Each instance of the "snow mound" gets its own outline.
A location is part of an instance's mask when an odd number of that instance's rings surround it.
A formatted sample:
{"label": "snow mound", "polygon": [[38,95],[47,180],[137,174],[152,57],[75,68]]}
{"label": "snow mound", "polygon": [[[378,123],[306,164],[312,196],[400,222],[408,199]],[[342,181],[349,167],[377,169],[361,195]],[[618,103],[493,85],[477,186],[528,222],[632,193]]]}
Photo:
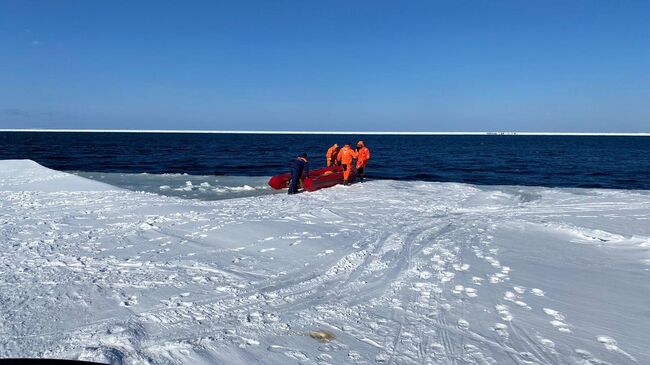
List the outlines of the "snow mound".
{"label": "snow mound", "polygon": [[0,160],[0,191],[43,191],[47,192],[64,191],[99,191],[120,190],[112,186],[59,171],[49,169],[31,160]]}

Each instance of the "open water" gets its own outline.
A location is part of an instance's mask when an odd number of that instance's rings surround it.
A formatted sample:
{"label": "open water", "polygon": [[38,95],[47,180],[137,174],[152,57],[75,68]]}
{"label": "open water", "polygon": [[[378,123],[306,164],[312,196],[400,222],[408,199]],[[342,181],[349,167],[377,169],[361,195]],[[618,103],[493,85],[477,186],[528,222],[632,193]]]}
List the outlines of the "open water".
{"label": "open water", "polygon": [[493,185],[536,185],[540,186],[639,189],[650,189],[650,137],[588,136],[510,136],[506,135],[458,136],[316,135],[210,134],[93,133],[0,132],[0,159],[31,159],[56,170],[129,174],[138,173],[160,174],[168,173],[210,176],[269,176],[284,172],[289,161],[300,153],[305,152],[310,156],[313,169],[325,164],[324,152],[334,143],[354,145],[360,139],[365,141],[373,154],[367,172],[368,178],[438,181]]}

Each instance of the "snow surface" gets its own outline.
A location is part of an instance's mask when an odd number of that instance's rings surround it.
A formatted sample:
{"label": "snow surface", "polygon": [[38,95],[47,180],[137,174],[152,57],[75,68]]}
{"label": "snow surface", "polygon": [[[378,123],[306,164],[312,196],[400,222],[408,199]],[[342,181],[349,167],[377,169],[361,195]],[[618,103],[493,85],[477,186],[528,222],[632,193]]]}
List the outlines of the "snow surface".
{"label": "snow surface", "polygon": [[271,195],[216,201],[198,201],[125,190],[76,176],[50,170],[30,161],[0,161],[0,357],[49,357],[83,359],[118,364],[550,364],[650,364],[650,270],[650,192],[642,191],[558,189],[527,187],[484,187],[451,183],[375,181],[292,196]]}

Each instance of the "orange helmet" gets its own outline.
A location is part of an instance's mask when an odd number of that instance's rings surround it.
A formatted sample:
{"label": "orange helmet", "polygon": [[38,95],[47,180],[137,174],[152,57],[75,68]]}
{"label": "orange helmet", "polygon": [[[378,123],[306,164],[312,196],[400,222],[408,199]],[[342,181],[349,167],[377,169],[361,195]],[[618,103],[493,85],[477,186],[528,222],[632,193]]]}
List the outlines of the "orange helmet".
{"label": "orange helmet", "polygon": [[357,143],[357,147],[365,147],[365,145],[363,141],[358,141]]}

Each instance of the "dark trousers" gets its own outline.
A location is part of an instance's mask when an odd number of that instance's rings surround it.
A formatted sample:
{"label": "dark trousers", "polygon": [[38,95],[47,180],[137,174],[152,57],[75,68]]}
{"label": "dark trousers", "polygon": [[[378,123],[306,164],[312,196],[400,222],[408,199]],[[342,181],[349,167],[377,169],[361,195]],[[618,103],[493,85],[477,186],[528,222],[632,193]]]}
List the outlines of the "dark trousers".
{"label": "dark trousers", "polygon": [[363,180],[365,173],[365,166],[357,168],[357,174],[360,180]]}
{"label": "dark trousers", "polygon": [[298,171],[298,169],[292,168],[291,171],[291,178],[289,187],[288,194],[294,194],[298,192],[298,186],[302,172],[303,171]]}

